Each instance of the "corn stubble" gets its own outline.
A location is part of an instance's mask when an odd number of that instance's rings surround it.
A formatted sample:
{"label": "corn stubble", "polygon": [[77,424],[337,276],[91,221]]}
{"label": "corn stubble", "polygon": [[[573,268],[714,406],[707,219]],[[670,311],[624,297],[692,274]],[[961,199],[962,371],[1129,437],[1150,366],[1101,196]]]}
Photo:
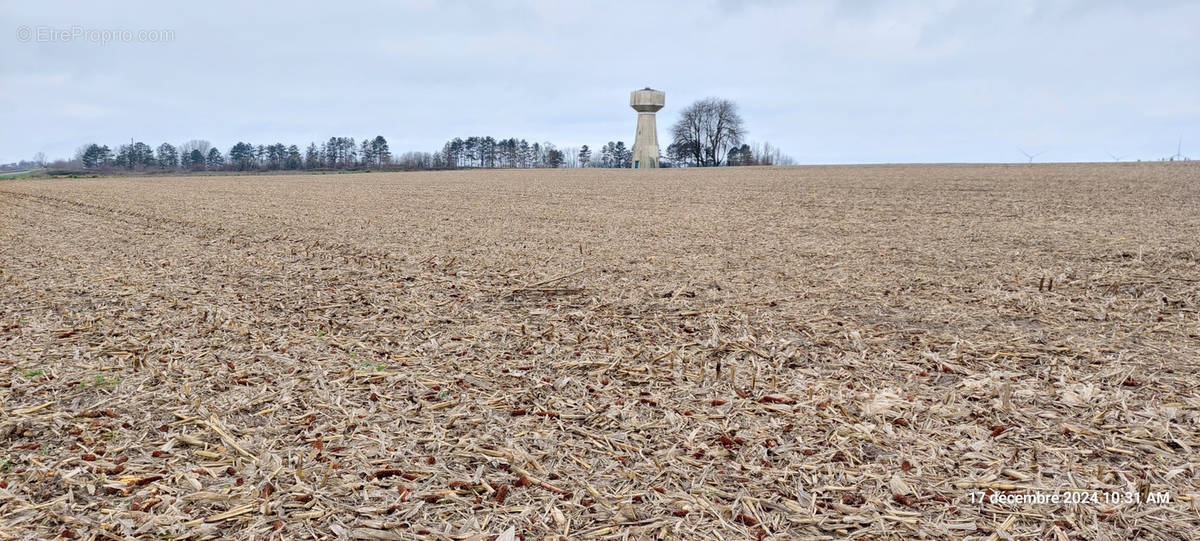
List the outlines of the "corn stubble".
{"label": "corn stubble", "polygon": [[[1200,168],[1189,164],[819,167],[633,171],[487,171],[319,176],[250,176],[0,182],[0,367],[9,375],[0,382],[0,538],[186,539],[339,538],[379,539],[716,538],[1177,538],[1198,531],[1200,300]],[[970,502],[970,494],[1075,490],[1172,494],[1170,503],[1005,506]]]}

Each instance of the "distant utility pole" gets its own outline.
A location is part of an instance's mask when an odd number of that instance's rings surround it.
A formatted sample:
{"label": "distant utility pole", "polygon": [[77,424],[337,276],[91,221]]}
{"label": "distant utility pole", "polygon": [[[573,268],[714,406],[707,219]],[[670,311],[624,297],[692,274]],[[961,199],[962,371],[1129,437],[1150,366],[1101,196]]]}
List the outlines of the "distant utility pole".
{"label": "distant utility pole", "polygon": [[1182,137],[1180,136],[1177,146],[1177,150],[1176,154],[1170,157],[1170,161],[1177,161],[1177,160],[1181,161],[1185,159],[1185,158],[1181,153]]}
{"label": "distant utility pole", "polygon": [[1028,163],[1032,164],[1034,159],[1047,151],[1043,151],[1032,154],[1025,151],[1021,148],[1017,147],[1020,152],[1028,158]]}

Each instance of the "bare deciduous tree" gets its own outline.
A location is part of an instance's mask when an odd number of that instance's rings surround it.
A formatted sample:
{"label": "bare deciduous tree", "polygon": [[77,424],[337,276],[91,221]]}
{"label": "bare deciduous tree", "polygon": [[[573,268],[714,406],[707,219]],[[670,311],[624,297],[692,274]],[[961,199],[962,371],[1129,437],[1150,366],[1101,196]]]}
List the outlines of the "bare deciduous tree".
{"label": "bare deciduous tree", "polygon": [[697,101],[682,111],[680,118],[672,128],[673,148],[686,157],[686,161],[699,166],[719,166],[730,148],[741,144],[745,131],[743,121],[738,113],[736,104],[729,100],[714,98],[708,98]]}
{"label": "bare deciduous tree", "polygon": [[207,155],[212,147],[210,142],[206,140],[201,140],[193,139],[181,144],[179,147],[179,151],[181,155],[185,154],[189,154],[194,150],[199,150],[202,155]]}

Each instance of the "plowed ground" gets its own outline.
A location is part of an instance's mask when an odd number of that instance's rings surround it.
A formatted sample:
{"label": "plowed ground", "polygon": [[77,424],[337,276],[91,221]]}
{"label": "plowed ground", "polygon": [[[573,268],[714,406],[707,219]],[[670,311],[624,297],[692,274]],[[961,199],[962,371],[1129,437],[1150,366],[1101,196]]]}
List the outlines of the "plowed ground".
{"label": "plowed ground", "polygon": [[[1005,536],[1070,539],[1186,538],[1200,531],[1200,401],[1195,373],[1200,360],[1200,168],[1192,164],[816,167],[633,171],[573,170],[0,181],[0,538],[169,539],[416,539],[563,538],[810,539]],[[1046,494],[1084,490],[1080,504],[978,503],[978,494]]]}

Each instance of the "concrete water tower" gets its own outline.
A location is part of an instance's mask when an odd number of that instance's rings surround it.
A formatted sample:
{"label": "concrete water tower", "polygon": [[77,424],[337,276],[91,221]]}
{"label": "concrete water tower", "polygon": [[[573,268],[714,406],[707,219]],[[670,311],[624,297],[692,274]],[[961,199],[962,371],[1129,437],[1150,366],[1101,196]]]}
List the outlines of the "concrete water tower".
{"label": "concrete water tower", "polygon": [[647,88],[631,92],[630,106],[638,112],[637,130],[632,150],[632,168],[659,168],[659,148],[657,139],[655,113],[665,105],[665,96],[664,92]]}

